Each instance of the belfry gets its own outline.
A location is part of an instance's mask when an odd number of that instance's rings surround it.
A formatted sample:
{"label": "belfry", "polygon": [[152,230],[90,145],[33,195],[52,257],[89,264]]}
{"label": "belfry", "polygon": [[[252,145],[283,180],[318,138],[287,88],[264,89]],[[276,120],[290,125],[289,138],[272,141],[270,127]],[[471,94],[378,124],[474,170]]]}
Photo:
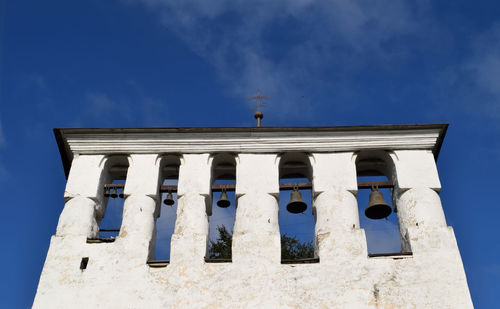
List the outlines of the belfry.
{"label": "belfry", "polygon": [[[50,245],[32,308],[403,308],[473,308],[461,258],[452,227],[447,225],[439,194],[441,189],[436,162],[448,126],[443,124],[334,127],[172,128],[112,129],[54,129],[67,179],[64,195],[65,204]],[[280,187],[293,191],[289,212],[313,211],[315,223],[314,232],[315,256],[309,259],[285,261],[280,258],[279,199],[288,200],[290,195],[280,196]],[[208,228],[212,210],[213,192],[234,192],[236,212],[233,230],[231,259],[211,259],[207,257]],[[368,254],[365,229],[360,227],[358,207],[372,220],[397,215],[402,251],[383,254]],[[162,194],[169,194],[164,204],[177,204],[177,217],[171,241],[170,260],[157,260],[154,251],[158,218],[164,208]],[[123,216],[116,237],[107,237],[100,223],[106,215],[108,199],[123,199]],[[310,181],[289,185],[280,183],[279,178],[303,174]],[[370,205],[358,205],[357,194],[360,189],[371,189]],[[358,182],[358,175],[387,177],[387,181]],[[302,188],[311,188],[312,203],[308,206],[299,194]],[[224,186],[213,184],[216,177],[234,178],[236,184]],[[391,189],[391,202],[377,193],[379,188]],[[169,176],[178,178],[177,185],[163,185],[162,180]],[[227,196],[216,203],[221,207],[229,207]]]}

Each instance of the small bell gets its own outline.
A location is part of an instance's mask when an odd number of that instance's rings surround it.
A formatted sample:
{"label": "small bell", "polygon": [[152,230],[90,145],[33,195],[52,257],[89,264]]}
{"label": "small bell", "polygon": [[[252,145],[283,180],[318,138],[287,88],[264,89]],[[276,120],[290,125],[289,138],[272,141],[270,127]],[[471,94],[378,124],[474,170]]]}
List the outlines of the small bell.
{"label": "small bell", "polygon": [[118,197],[123,199],[124,197],[124,186],[121,190],[120,195],[119,193]]}
{"label": "small bell", "polygon": [[292,192],[291,193],[290,201],[287,205],[286,208],[290,213],[294,213],[295,214],[304,212],[307,208],[307,205],[302,199],[301,193],[299,192],[298,187],[294,187]]}
{"label": "small bell", "polygon": [[110,197],[110,189],[109,187],[105,187],[104,193],[104,197]]}
{"label": "small bell", "polygon": [[173,200],[173,196],[171,192],[168,192],[168,193],[164,201],[163,201],[165,205],[170,206],[174,205],[175,203],[174,198]]}
{"label": "small bell", "polygon": [[111,198],[116,198],[118,197],[117,188],[115,187],[114,186],[113,191],[110,195]]}
{"label": "small bell", "polygon": [[229,207],[231,203],[230,202],[226,193],[226,190],[224,189],[223,188],[222,193],[218,201],[217,202],[217,206],[222,207],[220,208],[225,208]]}
{"label": "small bell", "polygon": [[386,203],[381,192],[376,188],[372,188],[372,192],[370,193],[369,200],[369,205],[365,210],[365,214],[368,218],[373,219],[382,219],[388,217],[392,212],[391,206]]}

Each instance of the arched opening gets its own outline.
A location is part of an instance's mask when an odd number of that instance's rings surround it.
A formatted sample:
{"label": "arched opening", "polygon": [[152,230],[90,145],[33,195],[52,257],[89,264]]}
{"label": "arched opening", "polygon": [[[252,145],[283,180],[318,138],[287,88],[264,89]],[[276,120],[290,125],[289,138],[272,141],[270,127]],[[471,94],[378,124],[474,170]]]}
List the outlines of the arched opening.
{"label": "arched opening", "polygon": [[180,160],[178,156],[172,155],[161,157],[160,168],[160,175],[159,179],[160,185],[160,207],[158,217],[156,220],[156,232],[154,258],[156,260],[170,260],[171,238],[174,232],[174,229],[177,216],[177,189],[179,173]]}
{"label": "arched opening", "polygon": [[209,222],[209,240],[208,247],[207,262],[216,261],[229,261],[232,257],[232,236],[235,218],[236,206],[235,190],[236,180],[236,162],[234,154],[222,153],[214,156],[212,163],[212,207],[208,210]]}
{"label": "arched opening", "polygon": [[367,240],[368,254],[374,254],[397,253],[402,251],[402,242],[399,230],[398,219],[394,205],[393,192],[394,169],[392,160],[386,151],[363,151],[357,154],[356,165],[358,188],[357,196],[360,222],[360,226],[365,230]]}
{"label": "arched opening", "polygon": [[313,195],[310,183],[311,179],[311,168],[308,156],[304,153],[286,153],[280,156],[279,173],[280,190],[279,209],[279,225],[281,237],[281,258],[283,263],[304,259],[310,259],[315,257],[315,236],[314,232],[315,226],[315,219],[313,213],[312,201]]}
{"label": "arched opening", "polygon": [[125,184],[129,165],[128,156],[111,156],[107,158],[103,171],[104,181],[105,185],[102,212],[98,211],[96,220],[99,225],[99,238],[112,240],[118,236],[120,231],[123,215],[124,200],[123,191]]}

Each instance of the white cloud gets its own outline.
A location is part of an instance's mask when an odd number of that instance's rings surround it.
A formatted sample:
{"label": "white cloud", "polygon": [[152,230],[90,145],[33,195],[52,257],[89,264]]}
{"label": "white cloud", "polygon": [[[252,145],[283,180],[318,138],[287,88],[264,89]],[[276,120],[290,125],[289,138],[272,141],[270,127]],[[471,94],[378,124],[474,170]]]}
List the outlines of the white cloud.
{"label": "white cloud", "polygon": [[150,97],[143,97],[140,101],[140,105],[141,109],[137,112],[142,113],[143,122],[145,126],[165,126],[168,122],[169,115],[165,112],[168,105],[164,102]]}
{"label": "white cloud", "polygon": [[498,81],[498,76],[500,76],[500,23],[493,26],[490,30],[478,37],[474,45],[474,50],[473,54],[470,58],[465,67],[471,72],[478,87],[483,89],[494,95],[500,96],[500,84]]}
{"label": "white cloud", "polygon": [[[361,1],[263,0],[252,1],[242,0],[214,0],[210,1],[196,0],[126,0],[130,2],[141,3],[160,14],[162,23],[171,31],[187,43],[190,48],[214,67],[218,77],[235,97],[245,98],[259,88],[263,93],[272,97],[272,104],[269,108],[279,109],[281,117],[286,117],[293,110],[290,105],[311,105],[310,101],[302,102],[298,99],[306,93],[317,92],[319,88],[332,88],[331,82],[322,76],[327,72],[345,73],[363,66],[366,61],[394,59],[405,55],[404,46],[396,52],[386,47],[389,41],[402,37],[424,35],[422,28],[428,26],[426,6],[425,2],[415,5],[405,0]],[[281,28],[289,31],[279,31],[287,36],[277,37],[275,33]]]}
{"label": "white cloud", "polygon": [[[102,122],[101,126],[116,126],[123,125],[123,122],[139,122],[146,126],[165,126],[166,121],[165,112],[160,113],[157,111],[164,111],[168,105],[164,102],[144,95],[139,91],[128,96],[112,96],[104,92],[95,91],[86,93],[84,103],[85,103],[84,116],[89,116],[94,120]],[[81,123],[80,119],[77,120]]]}
{"label": "white cloud", "polygon": [[91,92],[86,94],[86,101],[88,104],[89,112],[96,118],[108,118],[110,115],[120,111],[118,108],[118,104],[114,101],[109,98],[106,94],[98,92]]}
{"label": "white cloud", "polygon": [[486,31],[480,35],[478,35],[471,45],[471,52],[459,69],[454,72],[456,81],[454,81],[455,85],[459,88],[460,98],[458,98],[464,109],[468,112],[495,119],[500,118],[500,106],[498,103],[500,99],[500,84],[497,77],[500,76],[500,22],[493,25]]}

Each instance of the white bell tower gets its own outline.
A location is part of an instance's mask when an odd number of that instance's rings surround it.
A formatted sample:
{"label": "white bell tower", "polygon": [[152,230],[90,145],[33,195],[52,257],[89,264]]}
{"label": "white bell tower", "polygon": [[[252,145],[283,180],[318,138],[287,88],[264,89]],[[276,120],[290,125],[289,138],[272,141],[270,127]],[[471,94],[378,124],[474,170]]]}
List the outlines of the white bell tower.
{"label": "white bell tower", "polygon": [[[435,163],[447,128],[446,124],[332,127],[182,128],[120,129],[54,129],[67,176],[64,205],[55,234],[52,238],[34,302],[33,308],[365,308],[473,308],[461,259],[452,227],[447,226],[439,194],[441,186]],[[281,258],[279,221],[280,168],[291,161],[299,172],[307,171],[310,181],[299,186],[311,188],[315,220],[315,258],[284,262]],[[374,255],[368,254],[365,232],[359,225],[357,189],[380,185],[391,189],[393,205],[397,213],[403,251]],[[215,167],[233,166],[236,184],[226,189],[235,191],[236,207],[231,259],[207,259],[208,228],[212,204],[212,192],[221,189],[213,184]],[[154,253],[157,219],[161,213],[161,192],[177,193],[177,217],[171,242],[170,260],[156,261]],[[108,196],[115,192],[125,199],[122,222],[117,237],[104,238],[99,224],[105,215]],[[386,175],[389,181],[382,183],[358,183],[357,175]],[[172,170],[178,173],[178,185],[162,186],[162,175]],[[122,179],[125,183],[113,184],[112,179]]]}

